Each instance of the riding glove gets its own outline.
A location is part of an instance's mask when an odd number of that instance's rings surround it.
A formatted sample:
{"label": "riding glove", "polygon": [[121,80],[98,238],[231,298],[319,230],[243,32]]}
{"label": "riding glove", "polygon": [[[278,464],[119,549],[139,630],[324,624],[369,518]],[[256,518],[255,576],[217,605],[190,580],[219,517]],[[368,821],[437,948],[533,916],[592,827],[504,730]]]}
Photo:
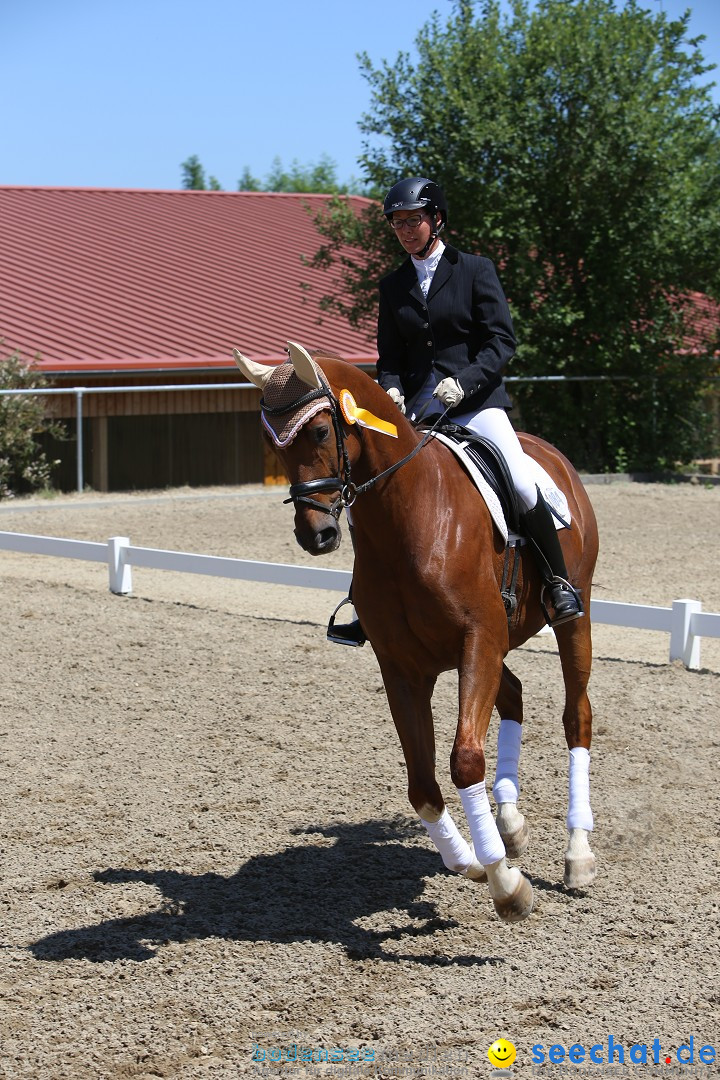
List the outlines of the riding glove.
{"label": "riding glove", "polygon": [[464,399],[464,392],[456,379],[449,377],[440,382],[436,387],[433,394],[443,404],[449,407],[455,407]]}
{"label": "riding glove", "polygon": [[391,399],[397,406],[404,415],[405,413],[404,397],[398,389],[394,387],[390,387],[387,392]]}

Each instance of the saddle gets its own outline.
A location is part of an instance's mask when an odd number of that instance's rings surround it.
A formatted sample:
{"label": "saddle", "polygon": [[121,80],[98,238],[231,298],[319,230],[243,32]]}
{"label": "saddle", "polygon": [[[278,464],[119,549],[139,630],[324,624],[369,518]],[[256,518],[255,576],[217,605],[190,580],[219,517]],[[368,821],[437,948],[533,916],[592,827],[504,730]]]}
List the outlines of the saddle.
{"label": "saddle", "polygon": [[[436,437],[458,456],[485,500],[494,522],[505,542],[505,554],[500,591],[510,622],[517,613],[518,605],[516,592],[520,563],[518,548],[525,544],[527,534],[521,523],[521,514],[517,493],[507,464],[500,450],[492,443],[468,429],[449,421],[442,421],[433,427]],[[550,476],[534,458],[528,457],[529,467],[534,470],[537,487],[554,519],[556,529],[570,528],[571,520],[567,498]],[[432,429],[428,423],[415,425],[421,430]]]}
{"label": "saddle", "polygon": [[[520,530],[520,510],[516,491],[506,462],[503,455],[495,445],[468,429],[449,421],[444,421],[435,429],[455,442],[466,444],[465,451],[499,501],[509,532],[517,534]],[[421,430],[426,426],[420,425]]]}
{"label": "saddle", "polygon": [[[509,623],[516,614],[518,606],[517,585],[520,563],[518,548],[524,541],[520,534],[520,509],[516,490],[504,456],[494,444],[468,429],[449,421],[444,421],[434,429],[442,436],[464,446],[464,453],[475,467],[497,500],[507,528],[503,573],[500,590]],[[417,426],[421,430],[426,426],[421,424]]]}

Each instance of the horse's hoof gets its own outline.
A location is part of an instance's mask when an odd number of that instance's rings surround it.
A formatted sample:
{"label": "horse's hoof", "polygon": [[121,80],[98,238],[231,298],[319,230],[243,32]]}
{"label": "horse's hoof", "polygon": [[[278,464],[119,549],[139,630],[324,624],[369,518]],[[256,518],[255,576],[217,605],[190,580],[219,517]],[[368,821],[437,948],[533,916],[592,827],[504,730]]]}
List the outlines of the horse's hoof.
{"label": "horse's hoof", "polygon": [[533,891],[530,881],[520,873],[520,880],[515,890],[508,898],[494,899],[493,903],[497,914],[502,921],[512,923],[521,921],[529,916],[533,910],[534,900]]}
{"label": "horse's hoof", "polygon": [[504,844],[507,858],[512,859],[517,859],[521,857],[527,849],[529,842],[529,829],[526,821],[523,817],[522,824],[519,828],[508,834],[499,833]]}
{"label": "horse's hoof", "polygon": [[488,881],[487,873],[484,867],[475,859],[471,865],[464,872],[464,876],[473,882],[484,883]]}
{"label": "horse's hoof", "polygon": [[496,824],[505,848],[507,858],[516,859],[520,857],[528,847],[529,839],[529,829],[525,818],[517,809],[516,803],[502,802],[497,805]]}
{"label": "horse's hoof", "polygon": [[594,854],[590,852],[579,856],[565,856],[564,884],[568,889],[577,890],[583,890],[589,888],[594,883],[597,874],[596,861]]}

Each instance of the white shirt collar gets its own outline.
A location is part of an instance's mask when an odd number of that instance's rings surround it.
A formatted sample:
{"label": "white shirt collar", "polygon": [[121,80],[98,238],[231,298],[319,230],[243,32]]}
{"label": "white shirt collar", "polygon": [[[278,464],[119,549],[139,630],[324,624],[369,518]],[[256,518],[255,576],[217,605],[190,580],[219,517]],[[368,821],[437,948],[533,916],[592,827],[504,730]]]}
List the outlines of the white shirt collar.
{"label": "white shirt collar", "polygon": [[440,239],[437,246],[433,252],[424,259],[419,259],[414,256],[410,256],[416,268],[416,272],[420,273],[421,267],[427,271],[431,271],[435,269],[445,249],[445,243]]}
{"label": "white shirt collar", "polygon": [[421,290],[426,298],[433,278],[433,277],[445,248],[444,242],[439,241],[437,248],[427,257],[423,259],[418,259],[413,256],[411,256]]}

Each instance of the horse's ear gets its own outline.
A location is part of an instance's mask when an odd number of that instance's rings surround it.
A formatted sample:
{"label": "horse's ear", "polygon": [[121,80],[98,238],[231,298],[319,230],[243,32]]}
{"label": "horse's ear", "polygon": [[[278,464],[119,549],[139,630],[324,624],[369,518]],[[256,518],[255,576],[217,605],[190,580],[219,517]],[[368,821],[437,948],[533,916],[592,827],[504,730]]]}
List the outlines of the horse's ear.
{"label": "horse's ear", "polygon": [[233,349],[233,355],[237,365],[241,372],[255,385],[262,390],[275,369],[274,366],[260,364],[249,359],[242,354],[237,349]]}
{"label": "horse's ear", "polygon": [[303,347],[296,343],[288,341],[288,348],[291,362],[298,377],[307,384],[317,389],[324,389],[322,384],[309,354]]}

